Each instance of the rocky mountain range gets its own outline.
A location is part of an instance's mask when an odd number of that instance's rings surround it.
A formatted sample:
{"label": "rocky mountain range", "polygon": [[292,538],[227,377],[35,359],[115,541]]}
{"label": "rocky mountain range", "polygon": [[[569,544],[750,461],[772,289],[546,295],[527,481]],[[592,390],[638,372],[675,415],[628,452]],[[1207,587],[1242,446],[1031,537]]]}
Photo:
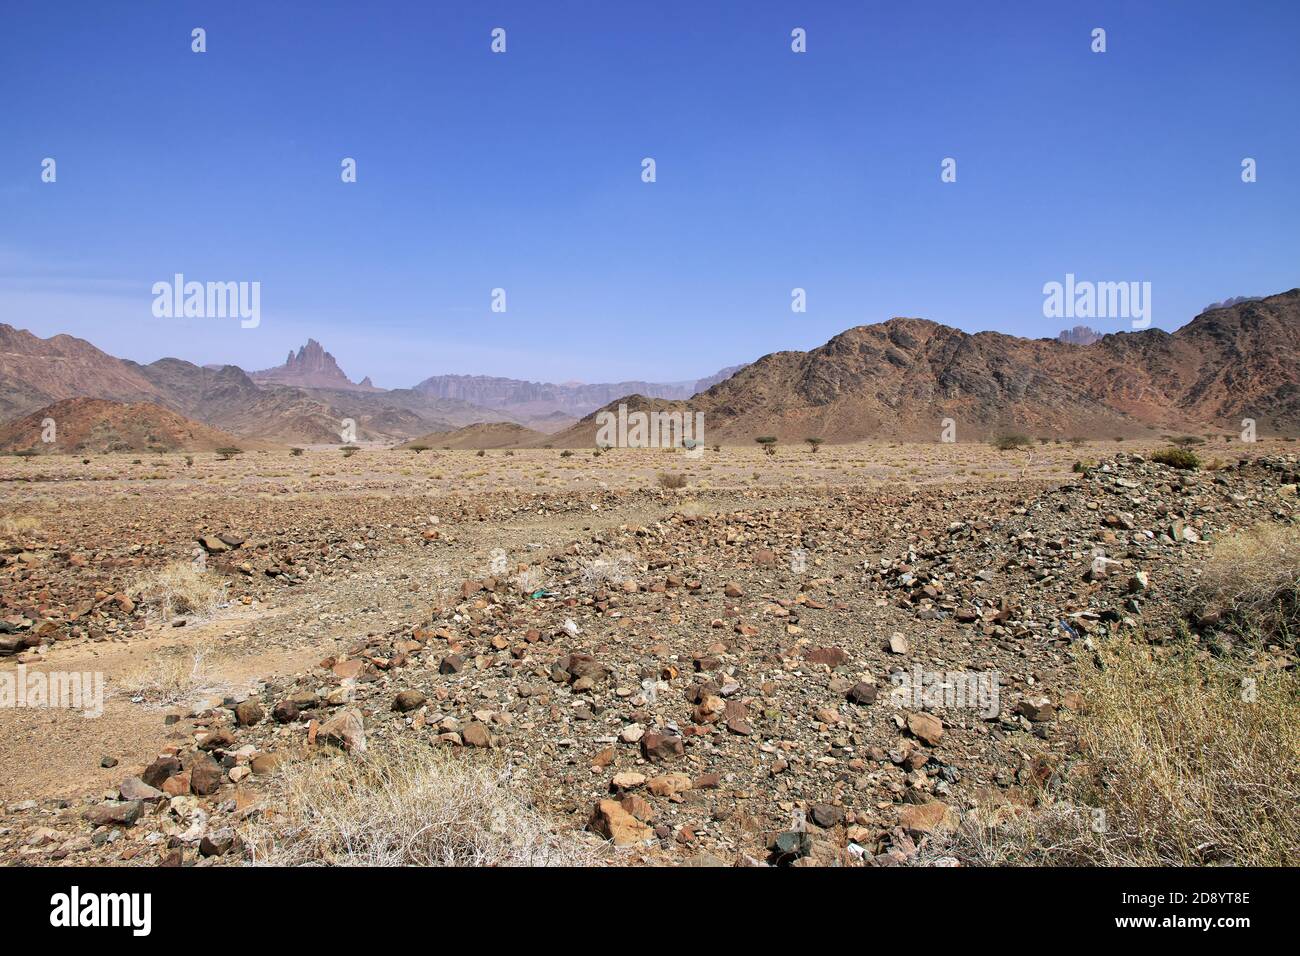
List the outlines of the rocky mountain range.
{"label": "rocky mountain range", "polygon": [[257,382],[237,366],[205,367],[171,357],[145,365],[113,357],[84,340],[62,334],[45,339],[0,323],[0,421],[10,421],[68,398],[91,397],[126,403],[151,402],[210,427],[245,438],[285,443],[338,443],[348,421],[354,422],[356,440],[396,440],[431,431],[451,430],[472,422],[510,419],[508,415],[457,401],[441,400],[407,390],[382,391],[353,388],[314,388]]}
{"label": "rocky mountain range", "polygon": [[[959,442],[1008,433],[1045,437],[1136,437],[1175,431],[1240,432],[1242,418],[1253,418],[1259,431],[1292,435],[1300,433],[1300,289],[1205,312],[1172,334],[1158,329],[1108,334],[1086,346],[1049,339],[1028,339],[991,332],[972,334],[923,319],[899,318],[847,330],[815,350],[770,353],[689,401],[689,411],[705,413],[707,443],[773,436],[789,442],[815,436],[831,442],[873,438],[938,441],[944,419],[952,419]],[[596,414],[547,439],[557,446],[581,447],[595,444]],[[648,408],[684,412],[688,404],[634,396],[609,403],[604,410]]]}
{"label": "rocky mountain range", "polygon": [[507,412],[526,420],[559,414],[576,417],[588,414],[620,396],[636,394],[665,399],[686,399],[728,378],[744,366],[738,365],[723,369],[713,375],[698,380],[664,383],[637,381],[592,384],[576,383],[552,384],[489,376],[441,375],[428,378],[413,387],[416,391],[442,398],[457,398],[478,406]]}
{"label": "rocky mountain range", "polygon": [[[0,421],[17,418],[64,399],[86,397],[157,404],[210,428],[261,441],[338,443],[349,421],[358,440],[417,440],[430,445],[593,446],[596,412],[618,407],[687,410],[706,414],[707,441],[744,441],[767,434],[785,440],[853,441],[871,438],[937,440],[944,419],[952,419],[958,440],[975,440],[1006,431],[1048,437],[1133,437],[1174,430],[1240,431],[1242,418],[1252,418],[1259,430],[1292,435],[1300,430],[1300,289],[1207,310],[1172,334],[1158,329],[1108,334],[1082,345],[1083,334],[1055,339],[1027,339],[993,332],[969,333],[920,318],[899,318],[847,330],[811,352],[777,352],[694,383],[550,384],[481,376],[434,376],[409,389],[384,390],[349,380],[329,354],[313,339],[278,368],[249,375],[235,366],[208,368],[170,357],[147,365],[120,360],[79,339],[62,334],[46,339],[0,324]],[[469,428],[487,423],[507,423],[514,428]]]}

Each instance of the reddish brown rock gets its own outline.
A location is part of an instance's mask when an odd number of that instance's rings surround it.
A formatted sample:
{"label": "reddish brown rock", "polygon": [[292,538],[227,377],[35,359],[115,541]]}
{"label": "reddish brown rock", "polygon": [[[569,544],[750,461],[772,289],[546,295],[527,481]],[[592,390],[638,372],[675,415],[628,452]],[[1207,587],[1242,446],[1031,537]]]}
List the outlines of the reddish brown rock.
{"label": "reddish brown rock", "polygon": [[653,832],[649,826],[637,819],[617,801],[610,799],[603,799],[597,802],[588,825],[592,831],[611,841],[617,846],[629,846],[644,842],[653,838]]}
{"label": "reddish brown rock", "polygon": [[939,719],[930,714],[919,712],[907,714],[907,726],[910,733],[930,746],[937,746],[943,735],[943,725]]}
{"label": "reddish brown rock", "polygon": [[659,762],[670,760],[684,755],[684,744],[680,737],[666,735],[655,732],[648,732],[641,739],[641,750],[644,757],[648,760]]}

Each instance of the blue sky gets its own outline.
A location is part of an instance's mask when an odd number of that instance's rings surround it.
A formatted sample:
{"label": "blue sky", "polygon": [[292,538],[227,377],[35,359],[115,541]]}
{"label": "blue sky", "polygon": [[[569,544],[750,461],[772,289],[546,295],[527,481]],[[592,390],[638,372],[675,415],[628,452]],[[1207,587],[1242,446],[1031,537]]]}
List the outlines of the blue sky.
{"label": "blue sky", "polygon": [[[312,335],[338,356],[348,374],[395,388],[437,373],[481,373],[546,380],[690,379],[771,351],[814,347],[845,328],[901,315],[1024,335],[1054,335],[1065,322],[1043,318],[1043,283],[1065,278],[1151,282],[1154,325],[1173,330],[1213,300],[1300,286],[1300,4],[1292,2],[980,3],[577,2],[43,3],[8,3],[0,32],[0,320],[45,335],[66,331],[139,362],[166,356],[263,368]],[[150,286],[180,271],[190,280],[261,281],[261,326],[244,330],[232,319],[155,319]],[[358,183],[340,182],[341,158],[357,159]],[[1258,182],[1241,183],[1242,157],[1258,160]],[[790,52],[792,28],[806,28],[808,53]],[[939,181],[942,158],[957,159],[957,183]],[[807,289],[807,313],[790,311],[791,288]],[[207,29],[207,53],[190,52],[192,28]],[[506,28],[507,53],[489,51],[492,28]],[[40,182],[42,158],[57,159],[57,183]],[[490,312],[490,290],[506,289],[508,312]],[[1107,30],[1107,53],[1090,52],[1092,28]],[[658,182],[641,182],[642,157],[656,159]],[[1106,332],[1128,323],[1097,320]]]}

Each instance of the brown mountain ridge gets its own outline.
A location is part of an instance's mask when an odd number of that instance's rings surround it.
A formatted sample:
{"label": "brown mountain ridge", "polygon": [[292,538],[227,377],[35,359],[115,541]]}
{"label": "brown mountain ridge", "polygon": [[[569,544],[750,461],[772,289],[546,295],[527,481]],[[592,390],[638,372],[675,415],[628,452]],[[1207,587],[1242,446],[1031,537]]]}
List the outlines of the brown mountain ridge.
{"label": "brown mountain ridge", "polygon": [[[1011,432],[1050,437],[1137,437],[1175,430],[1240,431],[1242,418],[1253,418],[1259,430],[1290,435],[1300,432],[1300,288],[1206,312],[1172,334],[1158,329],[1109,334],[1086,346],[1050,339],[1028,339],[991,332],[971,334],[924,319],[899,318],[846,330],[815,350],[769,353],[686,403],[656,403],[639,396],[611,401],[601,411],[615,411],[621,402],[636,409],[689,410],[706,414],[705,442],[748,441],[767,434],[791,442],[812,436],[839,442],[871,439],[938,440],[944,418],[954,420],[957,440],[975,440]],[[595,444],[596,412],[549,439],[560,448]]]}
{"label": "brown mountain ridge", "polygon": [[525,428],[468,428],[513,417],[422,388],[383,390],[354,386],[314,340],[300,351],[299,370],[312,381],[343,379],[342,388],[258,382],[235,366],[208,368],[171,358],[145,365],[119,360],[72,336],[40,337],[0,324],[0,417],[13,418],[62,399],[89,396],[124,402],[151,402],[231,435],[268,441],[338,443],[343,421],[354,421],[357,440],[417,440],[434,447],[593,447],[599,411],[618,409],[704,412],[706,444],[772,435],[788,442],[814,436],[834,442],[874,439],[937,441],[945,419],[952,419],[959,442],[1011,431],[1041,437],[1136,437],[1172,431],[1240,431],[1242,418],[1253,418],[1260,433],[1300,434],[1300,289],[1209,309],[1172,334],[1158,329],[1107,334],[1087,345],[985,332],[972,334],[924,319],[904,317],[848,329],[816,349],[768,354],[685,401],[675,397],[622,396],[550,436]]}

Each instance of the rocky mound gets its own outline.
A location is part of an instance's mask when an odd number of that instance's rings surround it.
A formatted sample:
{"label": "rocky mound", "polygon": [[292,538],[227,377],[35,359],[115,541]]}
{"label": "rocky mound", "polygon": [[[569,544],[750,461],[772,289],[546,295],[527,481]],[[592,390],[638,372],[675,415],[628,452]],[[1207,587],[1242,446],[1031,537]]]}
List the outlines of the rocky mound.
{"label": "rocky mound", "polygon": [[126,403],[90,398],[74,398],[60,401],[0,427],[0,452],[34,451],[38,453],[83,453],[209,451],[224,447],[238,447],[241,443],[234,436],[198,423],[150,402]]}
{"label": "rocky mound", "polygon": [[551,436],[513,423],[504,422],[476,423],[453,431],[428,433],[398,447],[405,449],[417,446],[439,449],[467,449],[471,450],[532,447],[542,443],[550,443]]}

